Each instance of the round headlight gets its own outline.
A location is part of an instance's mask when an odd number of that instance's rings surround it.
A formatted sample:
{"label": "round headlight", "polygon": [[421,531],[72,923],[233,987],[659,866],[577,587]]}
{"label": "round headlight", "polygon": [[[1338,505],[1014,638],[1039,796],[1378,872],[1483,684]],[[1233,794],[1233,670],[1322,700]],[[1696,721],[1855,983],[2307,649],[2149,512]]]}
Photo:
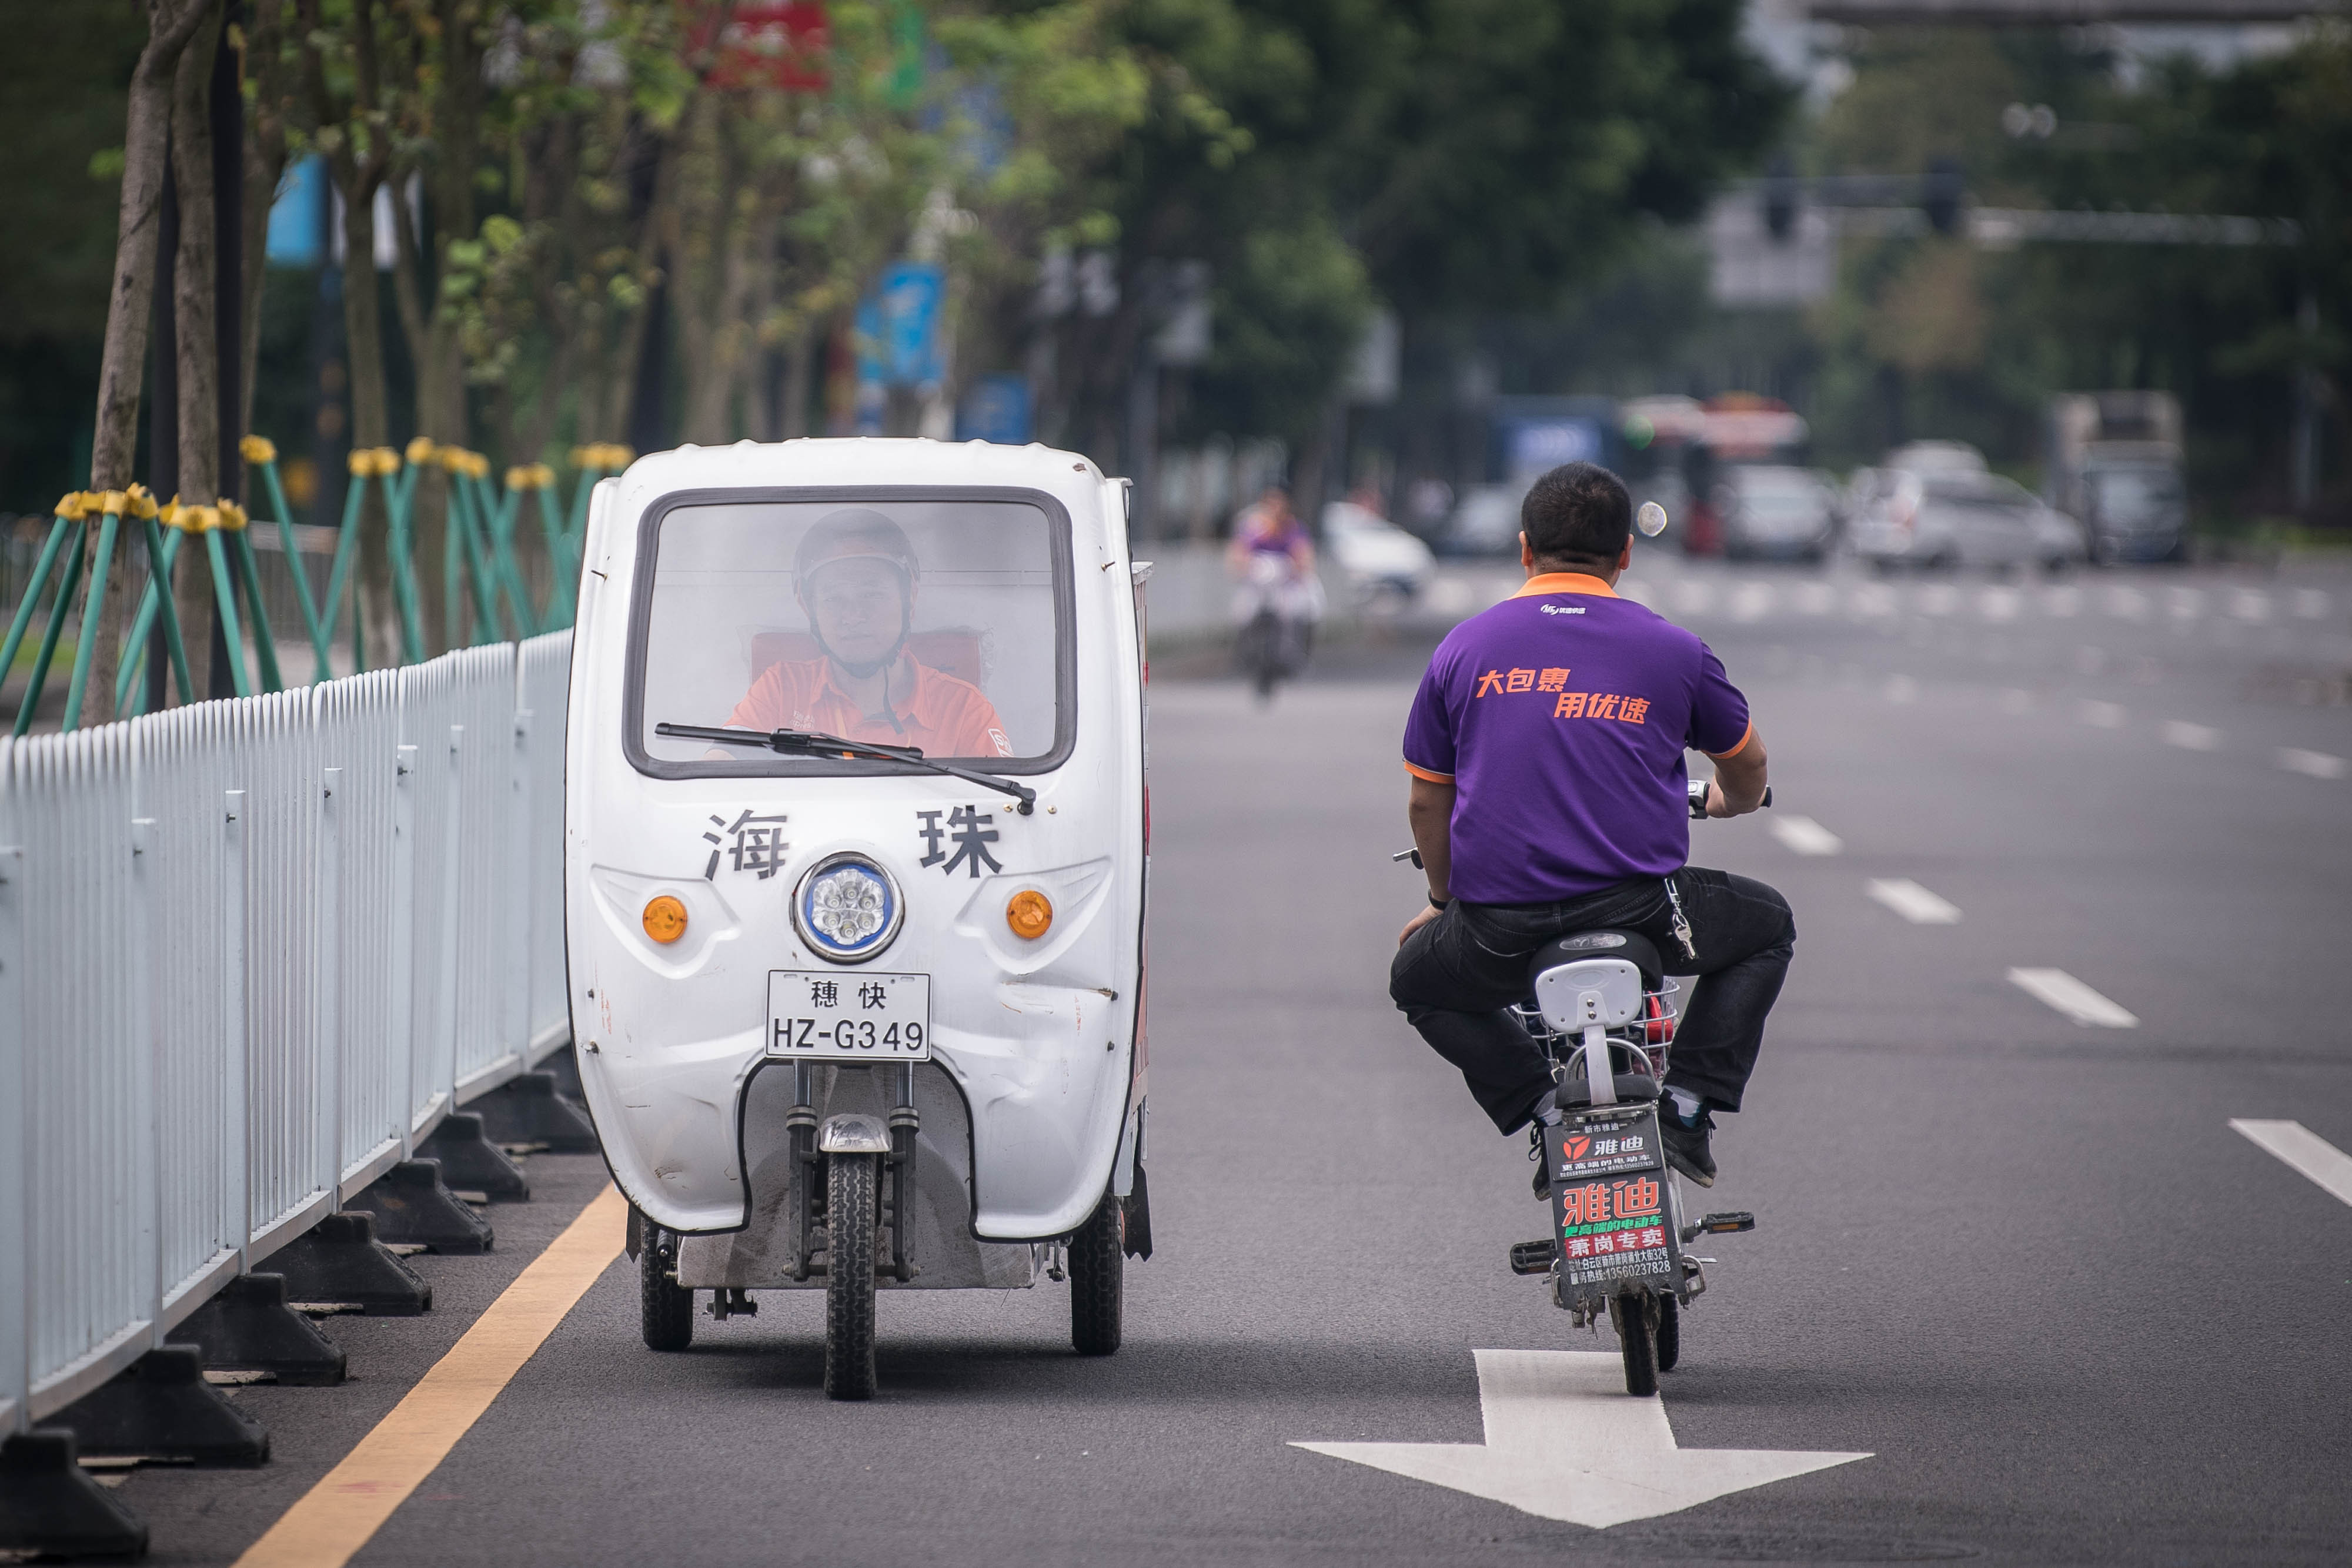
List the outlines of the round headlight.
{"label": "round headlight", "polygon": [[802,876],[792,903],[795,928],[803,942],[820,956],[834,963],[858,963],[887,949],[899,929],[903,909],[898,891],[886,872],[860,854],[845,852],[824,858]]}

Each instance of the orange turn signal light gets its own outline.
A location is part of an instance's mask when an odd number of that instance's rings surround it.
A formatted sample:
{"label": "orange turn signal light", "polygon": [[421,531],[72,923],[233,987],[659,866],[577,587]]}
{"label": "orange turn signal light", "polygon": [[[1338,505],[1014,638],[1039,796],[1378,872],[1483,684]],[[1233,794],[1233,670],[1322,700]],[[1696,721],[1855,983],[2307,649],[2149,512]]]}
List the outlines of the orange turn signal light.
{"label": "orange turn signal light", "polygon": [[1033,889],[1017,893],[1008,903],[1005,913],[1006,923],[1014,935],[1027,940],[1034,940],[1044,936],[1050,927],[1053,918],[1053,909],[1049,899],[1042,893]]}
{"label": "orange turn signal light", "polygon": [[643,927],[648,936],[658,944],[667,945],[676,942],[684,935],[688,923],[688,912],[682,901],[671,894],[661,894],[651,899],[645,907],[641,917]]}

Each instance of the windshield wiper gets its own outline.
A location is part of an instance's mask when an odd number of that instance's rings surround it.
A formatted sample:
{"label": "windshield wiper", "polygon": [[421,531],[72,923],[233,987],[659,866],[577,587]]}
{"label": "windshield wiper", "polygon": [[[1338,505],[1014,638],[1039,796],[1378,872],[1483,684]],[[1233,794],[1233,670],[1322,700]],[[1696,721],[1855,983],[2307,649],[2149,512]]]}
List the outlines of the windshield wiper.
{"label": "windshield wiper", "polygon": [[744,729],[660,723],[656,726],[656,736],[760,747],[782,755],[879,759],[904,763],[938,774],[957,778],[1016,799],[1019,815],[1033,815],[1036,790],[1012,779],[926,757],[920,749],[858,742],[829,734],[782,729],[764,733]]}

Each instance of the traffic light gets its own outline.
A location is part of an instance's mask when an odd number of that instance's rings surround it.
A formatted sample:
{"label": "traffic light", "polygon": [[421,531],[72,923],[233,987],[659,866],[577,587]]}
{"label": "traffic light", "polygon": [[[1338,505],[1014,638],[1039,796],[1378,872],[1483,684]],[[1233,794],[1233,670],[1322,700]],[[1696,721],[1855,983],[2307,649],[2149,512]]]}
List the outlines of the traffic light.
{"label": "traffic light", "polygon": [[1938,157],[1931,160],[1923,181],[1921,204],[1929,225],[1936,233],[1948,236],[1958,229],[1964,188],[1963,172],[1958,160],[1949,157]]}
{"label": "traffic light", "polygon": [[1786,153],[1777,156],[1769,162],[1762,185],[1764,226],[1773,241],[1785,242],[1790,238],[1795,221],[1798,194],[1797,182],[1792,162]]}

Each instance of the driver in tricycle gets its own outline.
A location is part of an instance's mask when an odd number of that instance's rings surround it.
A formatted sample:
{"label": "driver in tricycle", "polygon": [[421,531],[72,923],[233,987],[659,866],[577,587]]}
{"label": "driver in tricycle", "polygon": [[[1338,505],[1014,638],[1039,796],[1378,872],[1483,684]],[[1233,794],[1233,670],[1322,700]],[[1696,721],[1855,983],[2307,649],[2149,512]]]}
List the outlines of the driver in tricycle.
{"label": "driver in tricycle", "polygon": [[786,728],[835,735],[853,740],[912,747],[937,757],[1012,757],[1014,751],[994,706],[976,686],[919,662],[908,648],[920,579],[919,563],[899,524],[879,511],[851,507],[828,514],[809,527],[794,555],[793,589],[820,652],[819,658],[779,661],[760,674],[727,721],[728,726],[766,732]]}

